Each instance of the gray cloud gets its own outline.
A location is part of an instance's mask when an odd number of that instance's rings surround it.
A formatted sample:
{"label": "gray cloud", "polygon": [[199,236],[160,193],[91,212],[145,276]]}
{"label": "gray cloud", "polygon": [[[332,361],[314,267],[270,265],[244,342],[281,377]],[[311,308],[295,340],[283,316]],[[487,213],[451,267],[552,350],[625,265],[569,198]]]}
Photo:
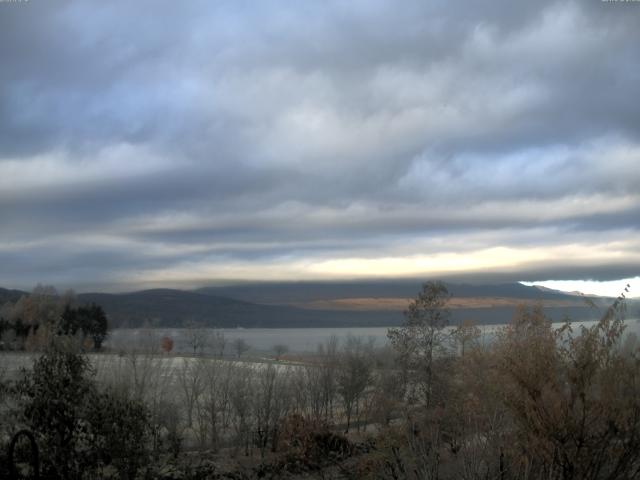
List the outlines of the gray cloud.
{"label": "gray cloud", "polygon": [[[640,272],[634,245],[621,244],[637,235],[640,215],[640,113],[634,100],[640,97],[640,64],[637,59],[639,9],[623,3],[541,2],[521,6],[512,2],[476,2],[463,8],[443,2],[323,2],[319,3],[253,2],[46,2],[0,3],[0,199],[0,284],[25,287],[40,281],[76,286],[155,282],[164,273],[169,284],[212,276],[212,280],[247,274],[255,278],[271,274],[282,264],[282,274],[314,279],[324,261],[466,254],[471,264],[487,250],[506,247],[518,259],[510,266],[498,261],[483,274],[547,278],[590,277],[606,279]],[[592,241],[594,254],[570,258],[538,258],[536,247],[557,251],[587,252]],[[476,265],[465,274],[480,276]]]}

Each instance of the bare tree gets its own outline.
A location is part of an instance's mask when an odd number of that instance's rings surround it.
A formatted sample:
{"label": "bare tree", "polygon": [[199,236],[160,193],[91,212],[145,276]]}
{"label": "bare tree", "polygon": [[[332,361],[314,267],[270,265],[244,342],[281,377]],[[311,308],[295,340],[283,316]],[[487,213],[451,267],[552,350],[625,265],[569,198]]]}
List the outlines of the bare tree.
{"label": "bare tree", "polygon": [[232,423],[235,435],[235,448],[236,455],[239,448],[243,448],[246,456],[248,456],[249,452],[251,432],[251,427],[253,423],[252,414],[252,380],[253,372],[250,368],[243,366],[235,366],[233,374],[233,378],[231,379],[230,402],[232,417]]}
{"label": "bare tree", "polygon": [[238,338],[233,341],[233,346],[238,358],[239,358],[250,349],[250,347],[245,340],[241,338]]}
{"label": "bare tree", "polygon": [[212,349],[215,355],[221,358],[224,356],[225,346],[226,348],[227,342],[224,333],[216,329],[213,333],[211,340]]}
{"label": "bare tree", "polygon": [[252,394],[256,433],[256,438],[262,457],[264,456],[268,440],[275,425],[278,417],[275,407],[278,392],[276,390],[277,371],[273,365],[269,365],[263,371],[259,372],[259,378],[256,385],[254,385]]}
{"label": "bare tree", "polygon": [[169,423],[168,408],[174,408],[175,389],[172,382],[175,357],[159,356],[159,338],[153,330],[141,330],[137,343],[132,346],[119,357],[100,357],[106,363],[97,369],[99,380],[121,392],[145,403],[149,409],[152,419],[152,432],[153,450],[157,452],[159,448],[163,437],[170,433],[177,438],[181,428],[179,421]]}
{"label": "bare tree", "polygon": [[289,347],[287,345],[283,344],[277,344],[272,347],[272,349],[275,354],[275,359],[279,361],[282,356],[283,355],[289,351]]}
{"label": "bare tree", "polygon": [[387,427],[393,418],[394,412],[401,404],[402,385],[401,384],[402,380],[394,369],[390,367],[384,367],[379,369],[372,379],[373,383],[372,393],[368,407],[368,417],[372,422],[377,424],[382,427]]}
{"label": "bare tree", "polygon": [[311,366],[304,366],[306,367],[296,369],[291,375],[291,383],[293,386],[292,408],[295,413],[301,415],[305,415],[309,410],[310,398],[310,387],[311,385],[307,377],[307,369]]}
{"label": "bare tree", "polygon": [[481,331],[471,320],[465,320],[453,330],[451,335],[457,346],[458,351],[461,356],[464,356],[468,348],[472,347],[480,340]]}
{"label": "bare tree", "polygon": [[302,410],[303,413],[310,413],[315,420],[319,420],[322,417],[325,405],[323,378],[324,369],[323,365],[314,362],[304,365],[300,371],[301,375],[301,380],[303,383],[302,390],[305,394],[304,400],[306,401],[306,405]]}
{"label": "bare tree", "polygon": [[337,394],[337,371],[339,366],[338,343],[338,338],[333,334],[325,343],[318,346],[318,355],[321,366],[321,378],[320,378],[322,393],[322,404],[324,412],[325,420],[328,421],[333,417],[333,410],[335,398]]}
{"label": "bare tree", "polygon": [[231,405],[231,391],[238,367],[229,362],[213,361],[209,359],[201,359],[202,367],[204,371],[202,392],[196,405],[199,425],[201,445],[205,443],[208,437],[212,450],[217,451],[221,441],[230,425]]}
{"label": "bare tree", "polygon": [[204,388],[204,373],[203,364],[195,359],[181,358],[181,363],[178,368],[176,373],[177,379],[177,383],[180,389],[182,403],[186,413],[186,424],[190,429],[193,425],[194,410],[199,403],[200,396],[202,395]]}
{"label": "bare tree", "polygon": [[205,348],[210,342],[210,338],[209,331],[200,324],[193,321],[187,321],[185,324],[185,333],[187,344],[194,355],[199,355],[203,353]]}
{"label": "bare tree", "polygon": [[372,378],[372,363],[366,347],[360,338],[353,337],[349,337],[344,348],[344,351],[341,357],[341,365],[337,373],[337,378],[338,392],[342,398],[346,416],[346,432],[349,431],[352,415],[355,412],[358,417],[360,401],[365,390],[370,385]]}

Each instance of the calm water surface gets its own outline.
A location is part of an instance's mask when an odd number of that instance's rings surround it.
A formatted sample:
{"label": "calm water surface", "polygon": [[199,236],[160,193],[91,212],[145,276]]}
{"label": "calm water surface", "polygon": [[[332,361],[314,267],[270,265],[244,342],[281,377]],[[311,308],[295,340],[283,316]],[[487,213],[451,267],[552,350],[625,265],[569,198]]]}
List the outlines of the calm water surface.
{"label": "calm water surface", "polygon": [[[316,350],[318,345],[326,342],[333,336],[337,337],[338,341],[343,342],[349,335],[369,339],[373,339],[374,345],[380,347],[385,346],[388,342],[387,335],[388,327],[349,327],[345,328],[279,328],[217,329],[201,329],[194,331],[182,328],[134,329],[117,329],[113,331],[105,345],[114,348],[120,348],[159,344],[160,338],[167,335],[175,341],[173,351],[177,353],[187,353],[191,350],[189,338],[195,334],[199,335],[205,345],[204,349],[205,353],[213,353],[213,338],[216,332],[223,334],[227,342],[225,353],[231,353],[233,349],[231,343],[238,338],[245,340],[254,352],[264,352],[271,351],[274,345],[283,344],[287,346],[291,352],[311,352]],[[483,336],[486,341],[490,341],[496,330],[505,325],[487,325],[480,327]],[[636,319],[627,319],[627,333],[633,332],[640,337],[640,321]],[[594,320],[585,322],[572,322],[574,331],[579,331],[579,325],[589,326],[594,325]]]}

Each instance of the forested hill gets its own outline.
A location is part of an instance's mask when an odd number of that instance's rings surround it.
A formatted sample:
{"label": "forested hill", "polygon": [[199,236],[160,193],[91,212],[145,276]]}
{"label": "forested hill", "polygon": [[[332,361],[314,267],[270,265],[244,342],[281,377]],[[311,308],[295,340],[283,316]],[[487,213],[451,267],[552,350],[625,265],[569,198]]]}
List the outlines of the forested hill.
{"label": "forested hill", "polygon": [[[403,312],[411,298],[415,297],[420,288],[419,282],[308,283],[257,284],[228,287],[211,287],[190,291],[170,289],[157,289],[115,294],[101,293],[78,294],[77,301],[82,304],[95,303],[101,305],[107,314],[112,327],[137,327],[141,325],[179,327],[189,322],[215,327],[233,328],[238,327],[298,327],[391,326],[400,324],[403,319]],[[517,305],[524,303],[542,302],[548,315],[557,322],[567,316],[577,320],[597,318],[610,300],[598,298],[594,300],[601,305],[600,310],[591,308],[578,296],[516,284],[488,285],[473,285],[451,284],[447,286],[453,295],[451,303],[452,324],[465,320],[472,320],[479,324],[506,323],[510,321]],[[16,300],[26,292],[0,289],[0,304]],[[630,310],[630,316],[636,316],[637,302]]]}
{"label": "forested hill", "polygon": [[[265,304],[213,294],[206,291],[187,291],[167,289],[155,289],[123,294],[79,294],[78,299],[84,303],[94,302],[103,306],[114,326],[140,326],[146,323],[153,326],[182,326],[189,321],[213,327],[243,328],[260,327],[266,328],[285,327],[393,326],[402,323],[405,306],[401,303],[390,306],[374,302],[355,309],[351,303],[335,304],[330,301],[282,304]],[[529,299],[522,297],[510,304],[505,305],[488,303],[490,297],[473,297],[475,303],[452,309],[452,322],[471,319],[480,324],[506,323],[511,320],[516,303],[536,300],[533,294]],[[568,303],[561,306],[549,306],[546,311],[554,318],[560,320],[565,314],[577,318],[593,317],[593,313],[573,297],[566,299],[561,295],[559,299]],[[463,297],[456,297],[459,303]],[[464,297],[466,301],[472,297]]]}
{"label": "forested hill", "polygon": [[401,312],[393,313],[383,311],[377,312],[327,312],[319,310],[308,310],[287,306],[258,304],[225,297],[189,291],[166,289],[154,289],[130,293],[120,294],[88,293],[78,295],[79,301],[85,303],[94,302],[104,307],[114,327],[123,326],[134,327],[143,325],[179,327],[191,322],[208,326],[229,328],[242,327],[247,328],[306,327],[366,326],[396,324],[400,322],[402,317]]}
{"label": "forested hill", "polygon": [[26,295],[28,293],[20,290],[15,290],[0,288],[0,306],[8,302],[14,302],[18,300],[22,295]]}
{"label": "forested hill", "polygon": [[[414,298],[421,288],[421,283],[417,281],[404,281],[337,282],[285,282],[242,284],[230,286],[199,288],[197,292],[224,296],[264,304],[288,304],[324,300],[358,298]],[[489,285],[481,285],[446,283],[448,289],[454,298],[459,297],[469,298],[474,297],[497,297],[527,300],[559,300],[576,301],[575,295],[566,294],[562,292],[523,285],[519,283],[509,283]]]}

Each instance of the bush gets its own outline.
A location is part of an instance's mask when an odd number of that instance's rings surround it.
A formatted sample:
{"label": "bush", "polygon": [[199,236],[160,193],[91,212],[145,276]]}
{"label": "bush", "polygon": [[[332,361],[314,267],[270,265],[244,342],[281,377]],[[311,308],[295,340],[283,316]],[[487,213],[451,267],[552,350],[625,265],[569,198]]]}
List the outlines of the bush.
{"label": "bush", "polygon": [[121,478],[134,478],[136,473],[148,458],[147,449],[149,429],[149,414],[144,404],[112,391],[100,393],[92,379],[92,370],[83,356],[66,350],[59,345],[55,345],[35,361],[32,372],[25,372],[24,377],[17,385],[16,391],[24,422],[34,434],[41,451],[42,471],[45,478],[59,478],[67,480],[101,477],[105,476],[105,467],[116,470]]}
{"label": "bush", "polygon": [[300,415],[294,414],[285,418],[279,427],[281,442],[285,456],[280,465],[283,470],[291,472],[320,469],[327,461],[336,461],[350,457],[353,453],[353,446],[344,436],[333,433],[331,426],[324,422],[306,418]]}
{"label": "bush", "polygon": [[622,349],[624,325],[621,313],[614,306],[597,324],[589,328],[582,327],[580,335],[572,335],[570,325],[555,330],[540,309],[522,311],[513,324],[502,333],[497,345],[498,359],[497,368],[501,376],[500,385],[507,410],[514,421],[514,439],[509,450],[514,459],[513,470],[524,469],[537,473],[539,477],[568,479],[637,478],[640,468],[640,351],[628,353]]}
{"label": "bush", "polygon": [[87,422],[87,409],[96,399],[96,392],[93,384],[86,376],[90,369],[85,359],[76,354],[55,348],[42,355],[34,364],[32,372],[24,377],[17,385],[17,393],[23,409],[24,421],[35,434],[42,452],[43,471],[46,476],[69,479],[81,478],[82,472],[90,468],[92,459],[88,458],[86,450],[90,442],[90,426]]}
{"label": "bush", "polygon": [[150,431],[150,417],[149,412],[145,404],[138,400],[132,399],[119,392],[108,390],[98,397],[97,402],[89,412],[89,421],[93,430],[93,448],[98,464],[106,466],[112,465],[119,473],[121,478],[133,479],[140,468],[148,463],[149,455],[148,443]]}

